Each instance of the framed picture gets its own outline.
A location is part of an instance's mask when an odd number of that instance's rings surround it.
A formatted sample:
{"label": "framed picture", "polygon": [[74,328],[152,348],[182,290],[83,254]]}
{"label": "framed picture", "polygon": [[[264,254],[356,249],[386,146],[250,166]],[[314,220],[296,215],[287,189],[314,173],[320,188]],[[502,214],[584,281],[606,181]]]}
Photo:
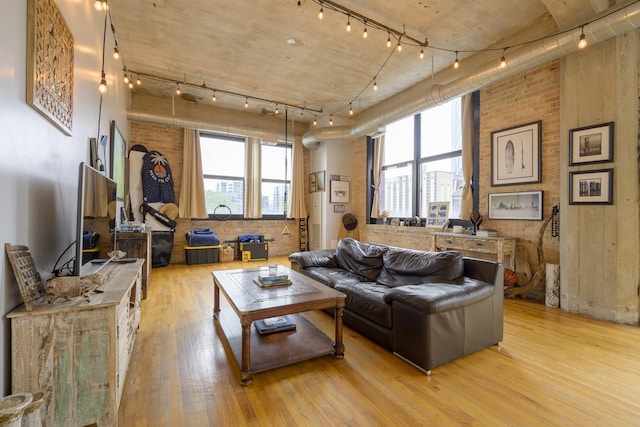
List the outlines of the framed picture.
{"label": "framed picture", "polygon": [[116,182],[117,186],[116,195],[118,200],[125,200],[126,190],[127,192],[126,175],[126,166],[125,162],[126,148],[126,141],[120,131],[114,120],[110,122],[111,146],[111,154],[110,169],[111,178]]}
{"label": "framed picture", "polygon": [[309,192],[312,193],[317,191],[317,176],[315,172],[309,174]]}
{"label": "framed picture", "polygon": [[531,123],[499,131],[492,132],[491,159],[491,186],[498,186],[541,182],[541,120]]}
{"label": "framed picture", "polygon": [[426,226],[442,226],[448,221],[449,202],[429,202],[427,210],[428,210]]}
{"label": "framed picture", "polygon": [[598,170],[574,172],[570,172],[569,177],[569,204],[613,204],[613,169]]}
{"label": "framed picture", "polygon": [[96,169],[102,172],[105,176],[110,177],[111,175],[110,162],[111,152],[109,140],[109,136],[103,134],[100,138],[98,149],[98,153],[96,161]]}
{"label": "framed picture", "polygon": [[71,135],[72,130],[74,87],[74,38],[62,14],[58,8],[55,1],[45,0],[28,0],[27,45],[27,57],[26,102],[67,135]]}
{"label": "framed picture", "polygon": [[337,204],[335,205],[334,206],[334,213],[344,213],[345,211],[345,205],[341,204]]}
{"label": "framed picture", "polygon": [[581,128],[571,129],[569,135],[570,148],[569,165],[573,165],[589,163],[594,163],[609,162],[613,161],[614,122],[610,122]]}
{"label": "framed picture", "polygon": [[489,193],[489,218],[492,219],[540,220],[542,220],[543,204],[543,191],[525,191],[523,192],[499,193]]}
{"label": "framed picture", "polygon": [[316,177],[317,185],[317,191],[325,191],[325,171],[321,171],[317,172],[317,179]]}
{"label": "framed picture", "polygon": [[330,203],[349,203],[350,199],[350,181],[330,181]]}

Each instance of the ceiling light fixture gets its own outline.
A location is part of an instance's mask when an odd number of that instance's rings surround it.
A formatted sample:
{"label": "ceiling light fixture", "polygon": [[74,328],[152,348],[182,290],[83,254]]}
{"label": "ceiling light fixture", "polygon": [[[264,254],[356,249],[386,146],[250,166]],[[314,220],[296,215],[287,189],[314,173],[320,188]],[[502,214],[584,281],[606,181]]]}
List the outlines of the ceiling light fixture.
{"label": "ceiling light fixture", "polygon": [[386,44],[387,47],[391,47],[391,41],[390,32],[388,32],[388,38]]}
{"label": "ceiling light fixture", "polygon": [[584,31],[584,26],[585,25],[581,26],[581,33],[578,45],[579,50],[580,49],[584,49],[587,45],[586,37]]}
{"label": "ceiling light fixture", "polygon": [[213,102],[216,102],[217,98],[216,96],[216,92],[217,91],[213,90],[212,99]]}
{"label": "ceiling light fixture", "polygon": [[320,10],[318,16],[319,19],[322,20],[324,16],[324,14],[322,6],[321,5]]}
{"label": "ceiling light fixture", "polygon": [[330,115],[329,125],[332,126],[333,126],[333,124],[332,115]]}
{"label": "ceiling light fixture", "polygon": [[125,84],[129,84],[130,82],[128,75],[127,76],[126,71],[125,69],[124,74],[123,80]]}
{"label": "ceiling light fixture", "polygon": [[348,32],[352,31],[351,30],[350,15],[347,16],[347,20],[346,31]]}
{"label": "ceiling light fixture", "polygon": [[365,19],[364,24],[363,37],[365,40],[368,36],[367,29],[367,23]]}
{"label": "ceiling light fixture", "polygon": [[314,115],[313,125],[316,126],[317,124],[317,115]]}
{"label": "ceiling light fixture", "polygon": [[98,11],[104,11],[108,10],[108,4],[106,0],[96,0],[94,4],[95,9]]}
{"label": "ceiling light fixture", "polygon": [[180,85],[181,84],[177,83],[176,91],[176,95],[180,95],[181,94]]}
{"label": "ceiling light fixture", "polygon": [[274,113],[276,114],[274,115],[278,115],[279,113],[278,105],[276,104]]}
{"label": "ceiling light fixture", "polygon": [[421,45],[420,54],[419,52],[419,57],[420,59],[424,59],[424,49]]}
{"label": "ceiling light fixture", "polygon": [[248,100],[248,96],[245,101],[244,108],[248,108],[249,107]]}
{"label": "ceiling light fixture", "polygon": [[115,46],[113,52],[113,57],[116,61],[117,60],[120,58],[119,50],[117,46]]}
{"label": "ceiling light fixture", "polygon": [[374,78],[373,83],[373,90],[376,91],[378,90],[377,81],[376,83],[376,78]]}
{"label": "ceiling light fixture", "polygon": [[350,102],[349,107],[349,115],[351,115],[351,117],[354,113],[353,108],[352,110],[352,105]]}
{"label": "ceiling light fixture", "polygon": [[458,51],[456,51],[455,54],[456,56],[455,61],[453,65],[454,69],[458,69],[460,64],[459,65],[458,55]]}
{"label": "ceiling light fixture", "polygon": [[105,73],[103,70],[101,76],[101,81],[99,87],[99,91],[101,94],[105,94],[107,91],[107,85]]}
{"label": "ceiling light fixture", "polygon": [[141,85],[142,83],[142,82],[139,75],[138,76],[136,82],[137,85]]}

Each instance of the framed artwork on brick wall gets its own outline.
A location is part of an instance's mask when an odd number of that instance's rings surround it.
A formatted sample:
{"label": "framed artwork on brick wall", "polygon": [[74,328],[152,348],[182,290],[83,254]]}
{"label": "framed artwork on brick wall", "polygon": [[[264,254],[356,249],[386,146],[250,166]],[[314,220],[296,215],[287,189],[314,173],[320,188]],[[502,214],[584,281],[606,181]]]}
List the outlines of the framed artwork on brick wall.
{"label": "framed artwork on brick wall", "polygon": [[541,182],[541,120],[530,123],[494,132],[490,135],[492,140],[491,151],[491,185],[495,186],[534,183]]}

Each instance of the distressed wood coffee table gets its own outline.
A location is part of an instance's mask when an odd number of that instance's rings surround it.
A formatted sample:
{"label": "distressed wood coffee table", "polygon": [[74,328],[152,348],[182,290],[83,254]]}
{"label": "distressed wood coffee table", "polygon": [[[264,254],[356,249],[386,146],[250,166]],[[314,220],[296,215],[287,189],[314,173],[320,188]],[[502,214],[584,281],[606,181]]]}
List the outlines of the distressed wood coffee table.
{"label": "distressed wood coffee table", "polygon": [[[343,331],[342,316],[346,295],[320,283],[315,280],[283,266],[278,266],[278,274],[288,274],[293,284],[287,286],[267,288],[260,287],[254,281],[260,273],[265,274],[268,267],[217,271],[212,272],[214,284],[214,304],[213,315],[220,330],[227,341],[241,370],[241,383],[246,386],[252,382],[253,373],[276,368],[325,355],[332,354],[337,358],[344,358]],[[298,313],[334,307],[335,331],[335,342]],[[267,335],[260,335],[257,330],[252,330],[252,323],[257,320],[288,314],[296,324],[296,330],[279,332]],[[221,309],[220,304],[220,290],[223,294],[231,307]]]}

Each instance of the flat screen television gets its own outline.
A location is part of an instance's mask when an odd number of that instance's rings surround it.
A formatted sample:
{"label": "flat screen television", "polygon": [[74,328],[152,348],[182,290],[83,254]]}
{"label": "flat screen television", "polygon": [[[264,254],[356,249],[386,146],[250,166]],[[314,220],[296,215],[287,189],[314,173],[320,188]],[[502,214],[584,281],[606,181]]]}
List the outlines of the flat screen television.
{"label": "flat screen television", "polygon": [[76,229],[76,247],[75,260],[72,274],[79,277],[82,273],[82,267],[89,258],[100,258],[115,249],[115,233],[112,241],[111,232],[115,226],[117,187],[117,183],[84,162],[80,162],[79,169],[77,206]]}

